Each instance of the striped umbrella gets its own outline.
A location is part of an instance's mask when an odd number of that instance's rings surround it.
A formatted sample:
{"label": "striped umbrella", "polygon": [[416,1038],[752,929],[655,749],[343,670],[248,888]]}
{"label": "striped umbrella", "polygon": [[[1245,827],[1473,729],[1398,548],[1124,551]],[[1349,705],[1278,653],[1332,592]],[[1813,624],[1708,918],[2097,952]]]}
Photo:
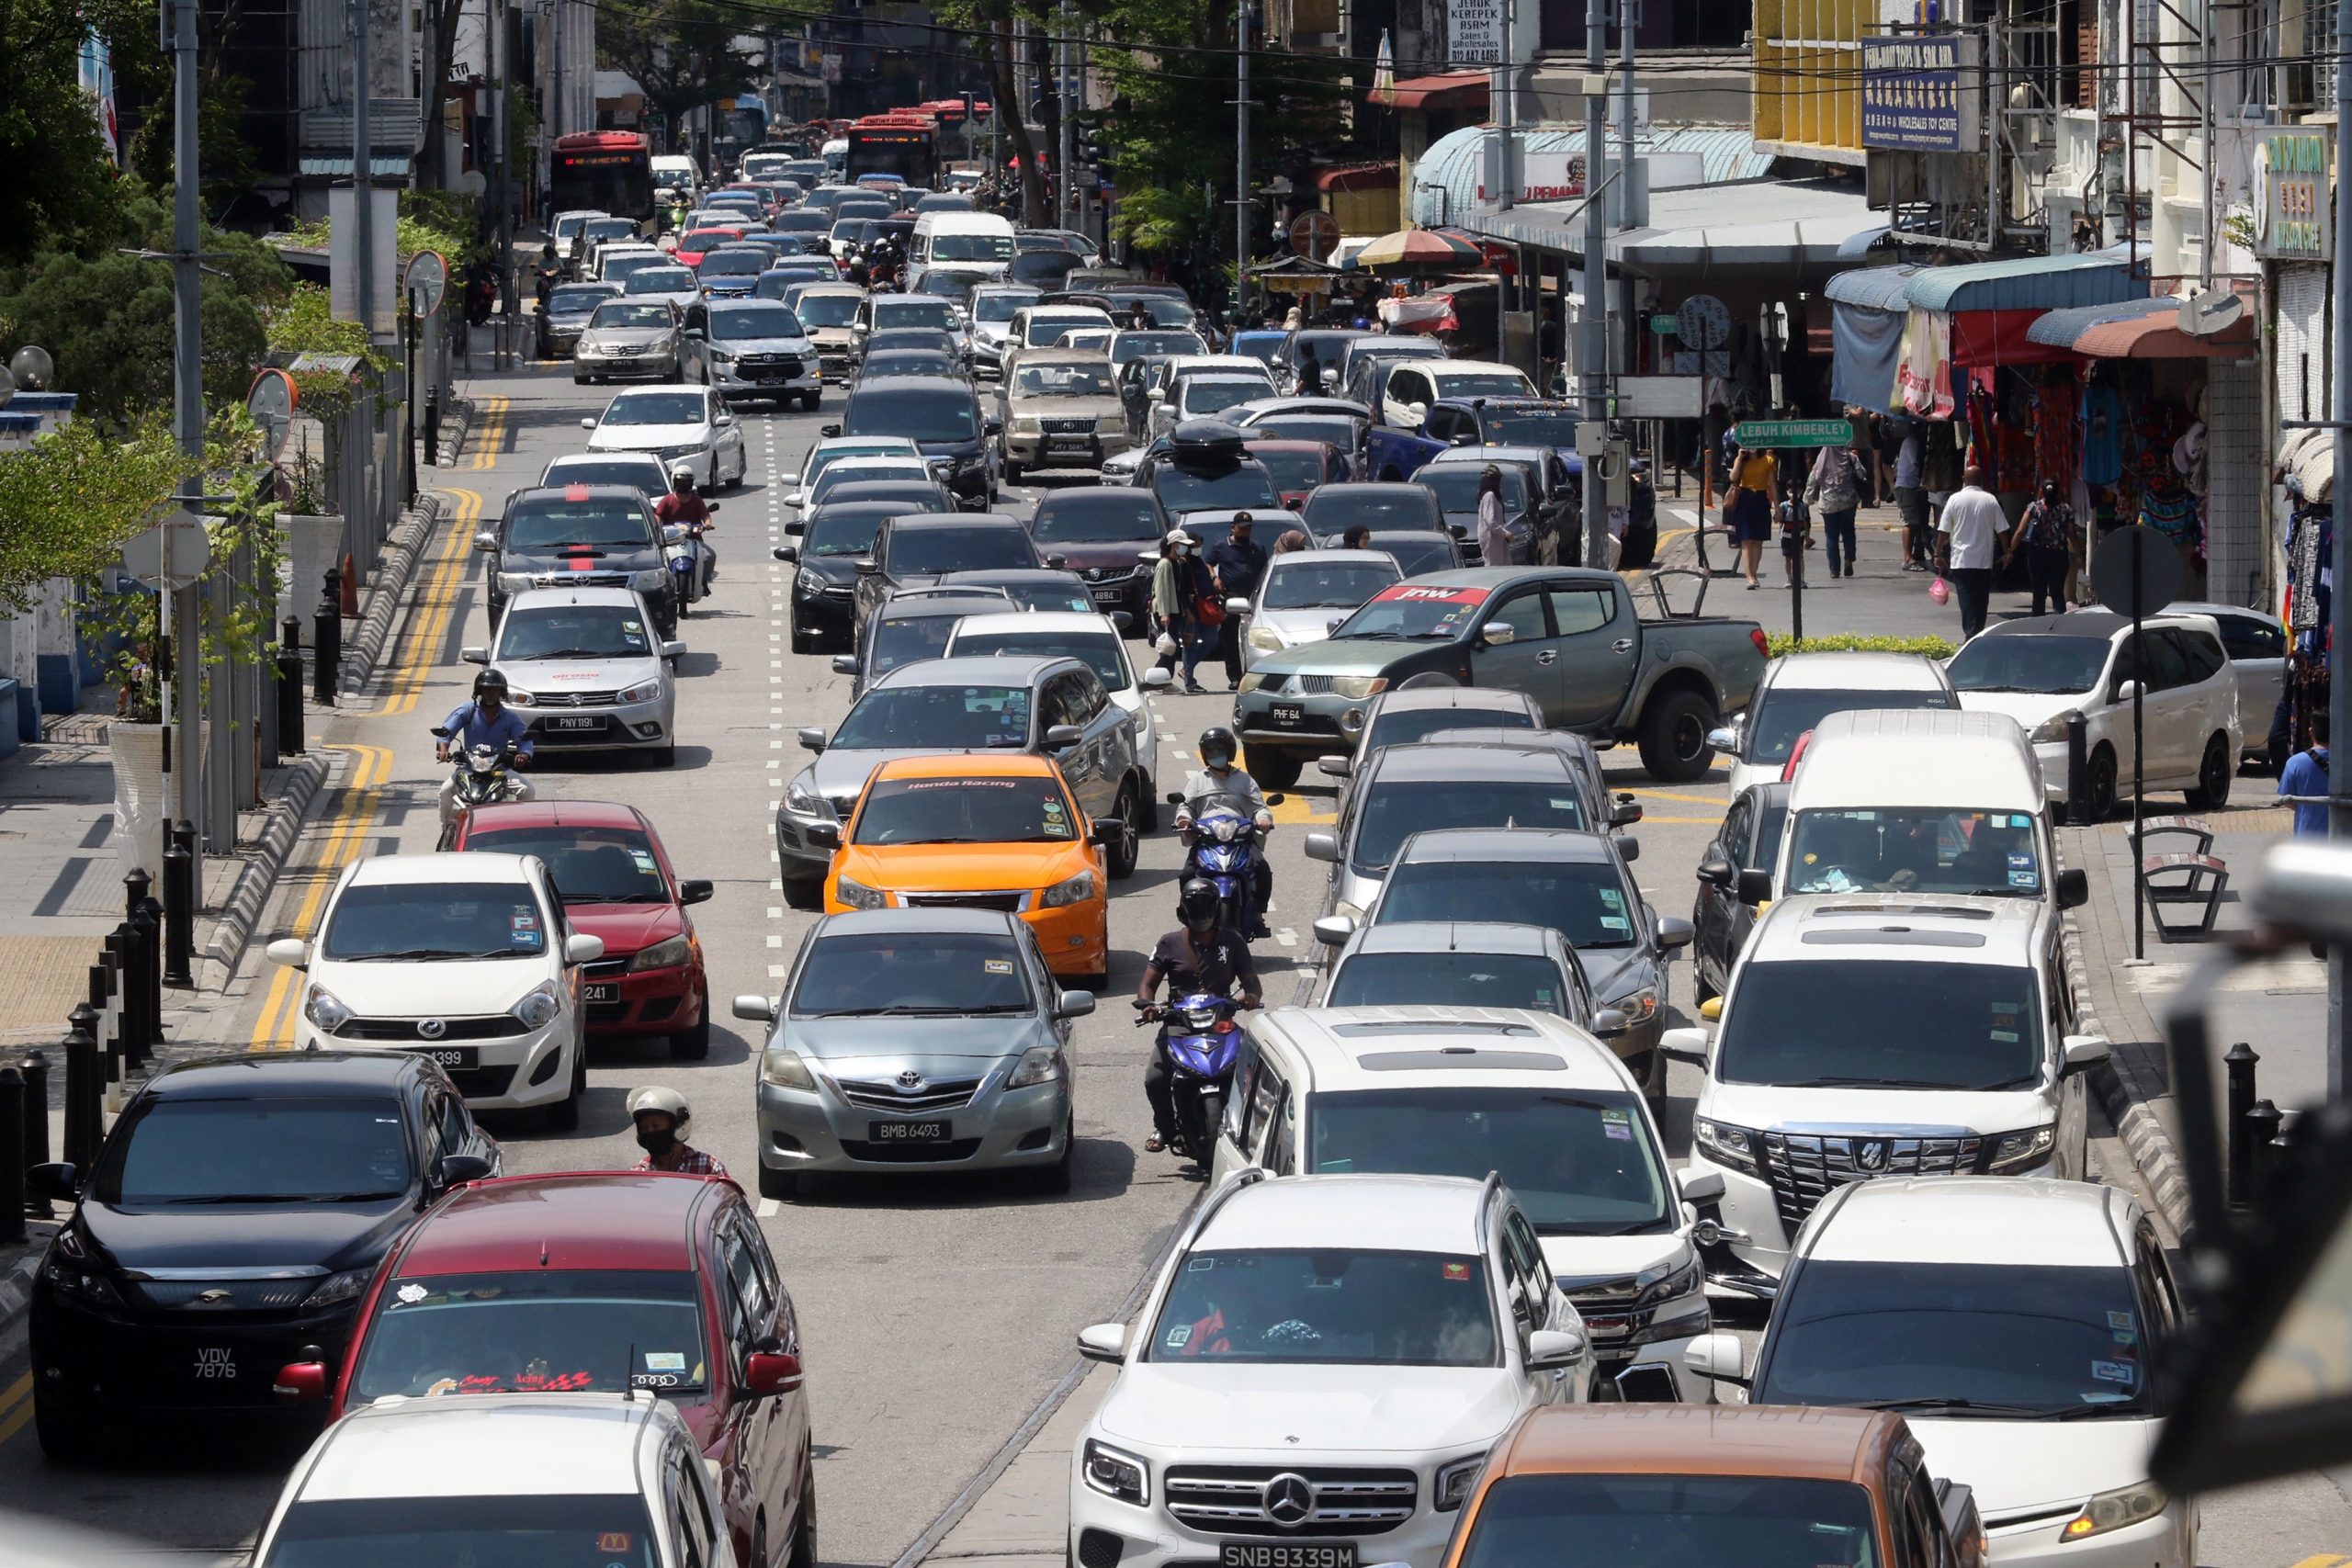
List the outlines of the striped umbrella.
{"label": "striped umbrella", "polygon": [[1476,245],[1453,236],[1428,230],[1406,230],[1375,239],[1356,254],[1353,261],[1363,268],[1405,267],[1477,268],[1486,265]]}

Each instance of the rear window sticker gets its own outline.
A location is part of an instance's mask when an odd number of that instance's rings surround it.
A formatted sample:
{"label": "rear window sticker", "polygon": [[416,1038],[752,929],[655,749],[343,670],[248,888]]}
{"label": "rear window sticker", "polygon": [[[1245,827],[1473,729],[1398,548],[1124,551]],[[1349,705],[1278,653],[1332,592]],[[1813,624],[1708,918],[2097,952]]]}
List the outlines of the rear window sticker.
{"label": "rear window sticker", "polygon": [[639,870],[650,873],[657,870],[655,859],[650,851],[639,849],[631,851],[632,858]]}
{"label": "rear window sticker", "polygon": [[1598,889],[1598,895],[1603,904],[1613,909],[1622,908],[1624,903],[1624,897],[1620,890],[1610,888]]}
{"label": "rear window sticker", "polygon": [[1616,915],[1604,915],[1598,918],[1598,923],[1604,929],[1614,931],[1624,931],[1629,929],[1630,922],[1626,917]]}
{"label": "rear window sticker", "polygon": [[641,625],[638,622],[632,620],[621,622],[622,629],[626,634],[633,636],[641,634],[642,629]]}
{"label": "rear window sticker", "polygon": [[2091,1365],[2091,1371],[2094,1378],[2099,1381],[2120,1383],[2133,1382],[2136,1374],[2132,1367],[2125,1363],[2104,1361],[2093,1361]]}
{"label": "rear window sticker", "polygon": [[1343,1158],[1326,1159],[1317,1163],[1317,1169],[1318,1173],[1351,1173],[1355,1168],[1353,1158]]}
{"label": "rear window sticker", "polygon": [[1010,975],[1013,973],[1014,966],[1012,961],[1001,959],[983,959],[983,972],[994,975]]}
{"label": "rear window sticker", "polygon": [[2106,1314],[2107,1323],[2111,1329],[2132,1329],[2135,1325],[2134,1315],[2129,1311],[2109,1310]]}
{"label": "rear window sticker", "polygon": [[2110,1333],[2113,1340],[2119,1347],[2133,1347],[2136,1343],[2136,1331],[2130,1329],[2112,1329]]}
{"label": "rear window sticker", "polygon": [[1446,1281],[1468,1281],[1471,1278],[1471,1269],[1469,1263],[1449,1261],[1442,1265],[1442,1275]]}
{"label": "rear window sticker", "polygon": [[605,1552],[627,1552],[631,1550],[632,1539],[628,1532],[607,1531],[599,1533],[597,1540],[597,1550]]}
{"label": "rear window sticker", "polygon": [[1215,1269],[1216,1260],[1210,1257],[1196,1256],[1187,1260],[1187,1271],[1207,1271]]}
{"label": "rear window sticker", "polygon": [[2015,1043],[2019,1040],[2019,1034],[2017,1031],[1998,1030],[1988,1031],[1989,1037],[1992,1041],[2007,1043]]}
{"label": "rear window sticker", "polygon": [[2032,854],[2021,852],[2010,852],[2007,858],[2007,865],[2013,869],[2030,868],[2034,863]]}
{"label": "rear window sticker", "polygon": [[1604,1134],[1608,1138],[1617,1141],[1632,1141],[1631,1128],[1621,1122],[1611,1122],[1604,1121],[1603,1128]]}
{"label": "rear window sticker", "polygon": [[511,917],[511,927],[515,930],[525,930],[536,928],[537,922],[535,911],[524,910],[517,910]]}
{"label": "rear window sticker", "polygon": [[683,1371],[684,1368],[684,1355],[681,1352],[662,1352],[647,1351],[644,1356],[645,1368],[650,1371]]}
{"label": "rear window sticker", "polygon": [[1548,797],[1549,808],[1557,811],[1572,811],[1577,809],[1577,803],[1574,798]]}

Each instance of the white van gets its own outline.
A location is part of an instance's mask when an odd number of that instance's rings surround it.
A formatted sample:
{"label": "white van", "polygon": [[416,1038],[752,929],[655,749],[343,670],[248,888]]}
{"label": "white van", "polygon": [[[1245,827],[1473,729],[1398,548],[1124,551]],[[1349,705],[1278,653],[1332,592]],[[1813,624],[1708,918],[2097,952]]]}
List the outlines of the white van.
{"label": "white van", "polygon": [[1971,711],[1860,709],[1829,715],[1814,728],[1791,785],[1788,823],[1774,872],[1741,872],[1740,896],[1749,903],[1800,895],[1883,892],[2022,898],[2072,908],[2088,897],[2084,871],[2059,871],[2041,766],[2020,725],[2006,715]]}
{"label": "white van", "polygon": [[653,156],[650,164],[653,183],[657,190],[676,193],[676,198],[689,203],[699,194],[702,185],[700,173],[692,157],[681,154]]}
{"label": "white van", "polygon": [[922,276],[934,266],[953,266],[956,271],[1001,278],[1015,253],[1013,229],[1008,219],[993,214],[966,211],[934,211],[919,214],[909,243],[906,288],[910,292],[919,290]]}

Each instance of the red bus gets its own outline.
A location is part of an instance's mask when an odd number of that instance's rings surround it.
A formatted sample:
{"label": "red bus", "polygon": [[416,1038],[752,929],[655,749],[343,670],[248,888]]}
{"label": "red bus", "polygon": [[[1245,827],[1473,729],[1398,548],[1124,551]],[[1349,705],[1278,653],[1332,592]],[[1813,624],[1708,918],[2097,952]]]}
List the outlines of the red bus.
{"label": "red bus", "polygon": [[935,188],[938,171],[938,120],[928,113],[901,111],[863,118],[851,125],[844,133],[848,145],[842,179],[854,184],[861,175],[896,175],[911,186],[926,189]]}
{"label": "red bus", "polygon": [[650,223],[654,217],[654,193],[648,138],[634,132],[597,131],[567,134],[559,138],[550,161],[550,212],[592,209]]}

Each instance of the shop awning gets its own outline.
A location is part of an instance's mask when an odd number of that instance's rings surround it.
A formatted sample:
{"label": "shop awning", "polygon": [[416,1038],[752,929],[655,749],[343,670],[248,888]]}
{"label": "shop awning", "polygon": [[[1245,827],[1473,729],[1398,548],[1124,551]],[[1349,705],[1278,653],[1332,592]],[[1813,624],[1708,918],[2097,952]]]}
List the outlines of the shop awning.
{"label": "shop awning", "polygon": [[1397,80],[1389,90],[1374,89],[1366,95],[1369,102],[1385,107],[1411,110],[1433,108],[1486,108],[1491,80],[1487,72],[1474,71],[1435,74]]}
{"label": "shop awning", "polygon": [[[2243,358],[2254,344],[2254,299],[2248,298],[2238,320],[2218,333],[2199,337],[2179,330],[2177,299],[2159,296],[2103,305],[2049,310],[2032,323],[2027,334],[2037,343],[2053,345],[2089,358]],[[2251,295],[2250,283],[2240,291]]]}
{"label": "shop awning", "polygon": [[1387,161],[1325,170],[1315,177],[1316,189],[1322,192],[1346,191],[1395,186],[1400,168],[1396,161]]}
{"label": "shop awning", "polygon": [[1832,277],[1823,291],[1832,305],[1832,396],[1837,401],[1872,410],[1891,407],[1908,305],[1907,285],[1920,269],[1909,265],[1852,270]]}
{"label": "shop awning", "polygon": [[[1650,226],[1616,232],[1608,244],[1611,264],[1638,276],[1678,276],[1782,273],[1833,266],[1849,239],[1884,222],[1869,209],[1864,193],[1843,181],[1757,181],[1655,193],[1650,202]],[[1486,235],[1574,255],[1581,255],[1584,203],[1580,201],[1525,205],[1506,211],[1477,213],[1463,220],[1460,226]]]}
{"label": "shop awning", "polygon": [[1910,307],[1909,282],[1925,269],[1917,265],[1900,265],[1852,270],[1836,275],[1824,287],[1825,297],[1834,302],[1884,311],[1903,312]]}
{"label": "shop awning", "polygon": [[[1661,192],[1687,185],[1714,186],[1763,179],[1770,172],[1772,158],[1758,150],[1745,127],[1653,124],[1638,132],[1635,156],[1670,155],[1652,164],[1653,205]],[[1486,157],[1494,134],[1488,126],[1464,126],[1436,140],[1413,162],[1407,220],[1429,227],[1464,221],[1487,204],[1480,192],[1487,176]],[[1522,158],[1580,153],[1584,144],[1584,128],[1542,123],[1520,130]],[[1694,158],[1697,165],[1695,180],[1688,171]],[[1616,148],[1612,138],[1608,144],[1612,159]]]}
{"label": "shop awning", "polygon": [[2021,310],[2043,310],[2113,303],[2145,291],[2131,276],[2128,263],[2120,258],[2092,254],[2067,254],[1921,269],[1908,283],[1909,303],[1919,308],[1950,312]]}

